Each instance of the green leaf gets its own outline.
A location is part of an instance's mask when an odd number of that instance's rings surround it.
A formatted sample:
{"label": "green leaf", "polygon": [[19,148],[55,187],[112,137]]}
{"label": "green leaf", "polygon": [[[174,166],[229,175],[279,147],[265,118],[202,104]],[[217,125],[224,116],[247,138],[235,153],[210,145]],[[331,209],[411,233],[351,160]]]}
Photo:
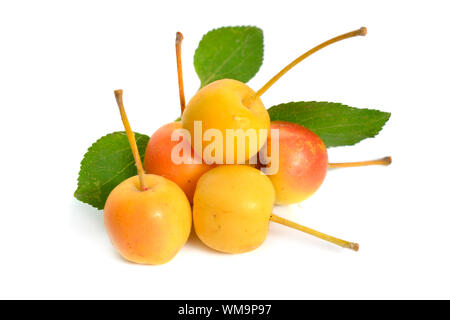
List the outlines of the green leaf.
{"label": "green leaf", "polygon": [[248,81],[258,72],[263,60],[263,33],[261,29],[251,26],[241,26],[239,27],[225,27],[213,30],[204,35],[197,48],[194,57],[194,63],[195,69],[201,81],[201,87],[202,87],[216,80],[227,78],[238,80],[244,83]]}
{"label": "green leaf", "polygon": [[[107,198],[112,189],[126,179],[137,174],[135,163],[127,137],[125,132],[115,132],[102,137],[98,140],[89,148],[82,161],[78,179],[78,187],[74,194],[77,199],[90,205],[98,209],[103,209]],[[141,158],[143,158],[149,137],[135,132],[135,137]]]}
{"label": "green leaf", "polygon": [[321,137],[327,147],[353,145],[364,139],[376,136],[390,117],[390,113],[380,111],[371,109],[360,109],[347,106],[340,103],[322,102],[310,101],[312,102],[292,102],[278,105],[271,107],[268,111],[272,121],[281,120],[295,123],[306,127],[314,132]]}

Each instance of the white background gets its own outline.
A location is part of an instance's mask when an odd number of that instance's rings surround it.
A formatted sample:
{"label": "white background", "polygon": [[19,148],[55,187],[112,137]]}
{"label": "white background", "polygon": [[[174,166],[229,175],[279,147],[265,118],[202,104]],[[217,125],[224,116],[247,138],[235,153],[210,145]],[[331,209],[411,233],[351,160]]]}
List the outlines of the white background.
{"label": "white background", "polygon": [[[450,298],[449,215],[448,193],[449,169],[448,161],[449,85],[450,63],[448,1],[304,1],[228,1],[17,1],[1,1],[0,8],[0,98],[1,117],[0,298],[144,298],[148,299],[247,298]],[[195,49],[203,34],[213,28],[227,25],[256,25],[264,30],[265,44],[264,65],[249,85],[256,90],[281,68],[305,50],[333,36],[364,26],[368,27],[368,36],[347,40],[319,52],[291,71],[262,97],[266,107],[283,102],[303,100],[333,101],[392,112],[392,117],[380,135],[355,146],[328,150],[330,161],[353,161],[393,155],[392,166],[345,169],[330,171],[321,189],[303,204],[277,210],[281,215],[320,230],[361,244],[360,253],[345,250],[281,226],[272,225],[267,241],[257,250],[240,256],[215,253],[193,238],[170,263],[160,266],[141,266],[125,262],[116,254],[105,233],[102,213],[73,198],[80,161],[90,144],[106,133],[123,129],[113,95],[113,89],[122,88],[129,118],[134,131],[148,134],[177,117],[179,112],[174,43],[176,30],[184,33],[183,54],[186,95],[188,100],[200,86],[192,62]]]}

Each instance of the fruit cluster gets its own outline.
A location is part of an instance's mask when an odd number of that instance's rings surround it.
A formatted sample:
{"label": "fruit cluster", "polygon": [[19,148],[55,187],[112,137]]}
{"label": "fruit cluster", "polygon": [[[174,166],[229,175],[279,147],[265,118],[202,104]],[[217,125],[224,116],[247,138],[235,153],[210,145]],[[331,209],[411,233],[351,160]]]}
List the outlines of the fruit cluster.
{"label": "fruit cluster", "polygon": [[[270,221],[298,229],[343,247],[358,251],[359,245],[332,237],[284,219],[274,214],[273,209],[275,204],[283,205],[301,202],[313,194],[321,185],[329,167],[341,167],[391,163],[390,157],[373,161],[337,164],[329,164],[326,146],[319,136],[303,126],[285,121],[271,121],[260,96],[284,74],[294,66],[313,53],[333,43],[352,37],[366,34],[366,29],[362,28],[331,39],[312,49],[296,59],[256,92],[240,81],[229,79],[217,80],[201,88],[185,107],[181,62],[181,47],[182,35],[177,33],[176,46],[181,112],[181,120],[164,125],[154,133],[148,143],[142,165],[134,134],[130,127],[124,108],[121,89],[115,91],[116,99],[138,171],[138,175],[129,178],[115,187],[107,198],[104,209],[104,218],[106,229],[113,245],[124,258],[137,263],[152,264],[162,264],[172,259],[186,242],[190,234],[192,222],[198,238],[210,248],[227,253],[241,253],[255,249],[263,243],[268,232]],[[241,159],[237,159],[237,151],[229,158],[227,151],[230,147],[228,139],[221,145],[216,145],[216,153],[205,152],[206,145],[195,146],[182,139],[173,141],[173,132],[184,128],[193,138],[197,133],[194,126],[196,121],[201,121],[204,130],[214,129],[226,135],[227,130],[255,130],[257,134],[257,146],[250,149],[250,143],[245,143]],[[182,163],[175,163],[172,158],[174,149],[179,148],[191,151],[187,160]],[[278,157],[270,157],[273,142],[272,129],[276,129]],[[266,175],[261,172],[269,166],[277,166],[276,174]],[[267,154],[270,163],[261,158],[261,154]]]}

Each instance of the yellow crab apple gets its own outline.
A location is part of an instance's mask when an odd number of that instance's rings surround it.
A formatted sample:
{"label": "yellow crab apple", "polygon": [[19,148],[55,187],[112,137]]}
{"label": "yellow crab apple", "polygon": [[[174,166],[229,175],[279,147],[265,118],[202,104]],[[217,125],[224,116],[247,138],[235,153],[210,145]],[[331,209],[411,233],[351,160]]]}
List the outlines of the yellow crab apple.
{"label": "yellow crab apple", "polygon": [[122,101],[122,90],[116,90],[115,94],[125,129],[137,167],[138,175],[125,180],[113,189],[106,201],[104,209],[104,221],[107,233],[113,245],[122,257],[132,262],[144,264],[163,264],[172,259],[186,242],[190,233],[192,221],[192,217],[190,204],[184,192],[173,182],[161,176],[144,173],[134,135],[129,124]]}

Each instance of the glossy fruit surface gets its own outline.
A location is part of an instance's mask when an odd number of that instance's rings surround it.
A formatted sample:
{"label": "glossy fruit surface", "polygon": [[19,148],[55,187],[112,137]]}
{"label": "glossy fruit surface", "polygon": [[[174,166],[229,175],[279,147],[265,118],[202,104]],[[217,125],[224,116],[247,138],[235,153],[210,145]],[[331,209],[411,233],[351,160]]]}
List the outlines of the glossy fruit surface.
{"label": "glossy fruit surface", "polygon": [[[268,113],[259,97],[253,100],[248,106],[244,104],[244,100],[254,95],[255,92],[245,84],[237,80],[225,79],[213,82],[199,90],[193,98],[189,102],[182,116],[182,126],[190,132],[192,139],[195,139],[194,122],[201,121],[203,135],[208,129],[217,129],[221,134],[223,138],[221,146],[216,149],[222,153],[219,155],[211,152],[205,153],[205,148],[212,142],[204,141],[201,147],[192,142],[195,152],[199,155],[203,155],[203,158],[209,163],[216,160],[214,157],[221,158],[221,164],[236,164],[239,159],[237,156],[238,152],[242,152],[242,157],[244,161],[255,155],[264,144],[267,138],[270,121]],[[248,133],[250,128],[254,130],[254,135],[257,139],[252,145],[248,136],[245,137],[245,144],[242,148],[238,148],[237,140],[235,140],[234,147],[230,142],[226,140],[226,130],[236,130],[241,129],[243,133]],[[229,152],[227,156],[227,148],[234,153],[234,155]]]}
{"label": "glossy fruit surface", "polygon": [[[278,157],[272,157],[272,164],[278,167],[278,173],[268,176],[272,182],[276,192],[276,204],[291,204],[300,202],[306,199],[314,193],[321,185],[326,175],[328,168],[328,158],[326,146],[320,138],[315,133],[304,127],[293,123],[280,121],[275,121],[271,123],[271,129],[279,130],[279,151],[278,164],[274,163]],[[270,155],[272,141],[270,134],[267,142],[268,154]]]}
{"label": "glossy fruit surface", "polygon": [[184,192],[173,182],[161,176],[148,174],[144,176],[147,190],[142,192],[140,189],[138,176],[131,177],[120,184],[111,192],[106,202],[104,210],[104,220],[107,232],[112,243],[122,257],[132,262],[144,264],[162,264],[171,260],[186,242],[190,233],[192,218],[190,204]]}
{"label": "glossy fruit surface", "polygon": [[269,221],[272,211],[275,198],[275,193],[270,180],[257,169],[243,165],[227,165],[214,168],[203,175],[198,182],[197,188],[194,196],[193,215],[195,231],[202,242],[211,248],[225,253],[240,253],[252,250],[260,246],[265,240],[269,226]]}
{"label": "glossy fruit surface", "polygon": [[[181,142],[182,138],[176,141],[171,141],[171,136],[175,129],[182,129],[181,122],[172,122],[161,127],[151,136],[146,149],[144,160],[144,168],[146,173],[159,175],[165,177],[174,182],[185,192],[190,202],[192,201],[196,185],[198,180],[202,174],[211,169],[214,165],[209,165],[203,162],[201,158],[194,153],[190,145],[184,140]],[[171,156],[173,148],[180,142],[188,145],[184,148],[191,151],[191,155],[188,157],[186,162],[177,164],[173,162]]]}

